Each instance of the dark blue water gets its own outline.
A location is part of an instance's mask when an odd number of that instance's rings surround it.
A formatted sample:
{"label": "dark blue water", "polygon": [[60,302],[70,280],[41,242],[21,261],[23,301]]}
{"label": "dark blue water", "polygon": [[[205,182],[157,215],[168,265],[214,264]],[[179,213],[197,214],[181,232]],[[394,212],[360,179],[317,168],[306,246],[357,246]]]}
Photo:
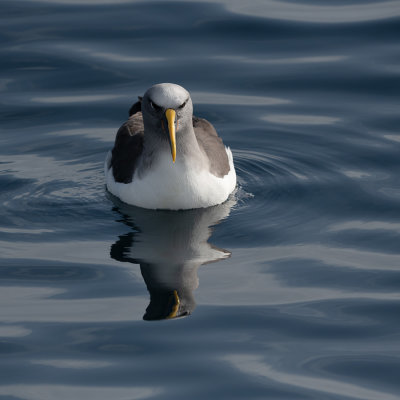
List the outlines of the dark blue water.
{"label": "dark blue water", "polygon": [[[0,99],[1,103],[0,172],[0,399],[97,399],[335,399],[392,400],[400,398],[400,128],[400,3],[396,1],[316,1],[312,0],[216,1],[16,1],[4,0],[0,7]],[[102,163],[132,103],[153,83],[174,81],[191,91],[196,115],[209,119],[233,151],[240,187],[226,204],[208,209],[183,212],[156,212],[125,206],[105,192]],[[174,293],[180,294],[179,311]]]}

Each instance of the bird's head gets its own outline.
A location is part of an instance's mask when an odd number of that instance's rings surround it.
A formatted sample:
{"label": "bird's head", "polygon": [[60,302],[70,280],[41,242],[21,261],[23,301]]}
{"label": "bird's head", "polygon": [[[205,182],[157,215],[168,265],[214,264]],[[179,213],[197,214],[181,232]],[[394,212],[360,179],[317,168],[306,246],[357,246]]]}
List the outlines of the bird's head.
{"label": "bird's head", "polygon": [[153,86],[147,90],[143,97],[141,106],[145,128],[145,132],[148,131],[158,135],[169,140],[173,162],[175,162],[176,156],[176,138],[182,133],[191,131],[192,127],[192,123],[193,107],[189,92],[182,87],[178,85],[170,83],[161,83]]}

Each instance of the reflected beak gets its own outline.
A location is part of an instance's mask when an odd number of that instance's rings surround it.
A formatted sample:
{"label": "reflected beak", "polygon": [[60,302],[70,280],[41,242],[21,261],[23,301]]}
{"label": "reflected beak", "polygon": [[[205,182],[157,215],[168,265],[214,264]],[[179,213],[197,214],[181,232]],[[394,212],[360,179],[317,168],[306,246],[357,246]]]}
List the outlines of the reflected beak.
{"label": "reflected beak", "polygon": [[176,131],[175,122],[176,114],[175,110],[171,109],[167,109],[165,113],[167,120],[168,124],[168,128],[170,140],[171,149],[172,157],[173,162],[175,163],[176,155]]}
{"label": "reflected beak", "polygon": [[171,313],[165,318],[167,319],[171,319],[176,317],[179,309],[180,301],[177,291],[178,290],[174,290],[172,296],[171,295],[171,300],[173,301]]}

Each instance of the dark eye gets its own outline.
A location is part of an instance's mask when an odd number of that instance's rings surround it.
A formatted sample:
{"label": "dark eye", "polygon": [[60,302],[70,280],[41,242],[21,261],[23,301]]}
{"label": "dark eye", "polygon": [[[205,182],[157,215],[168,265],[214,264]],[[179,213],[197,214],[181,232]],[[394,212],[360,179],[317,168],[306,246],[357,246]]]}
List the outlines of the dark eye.
{"label": "dark eye", "polygon": [[181,104],[178,108],[179,109],[180,109],[184,108],[187,102],[186,100],[185,102]]}
{"label": "dark eye", "polygon": [[156,104],[154,102],[150,101],[150,104],[152,108],[156,111],[160,111],[162,108]]}

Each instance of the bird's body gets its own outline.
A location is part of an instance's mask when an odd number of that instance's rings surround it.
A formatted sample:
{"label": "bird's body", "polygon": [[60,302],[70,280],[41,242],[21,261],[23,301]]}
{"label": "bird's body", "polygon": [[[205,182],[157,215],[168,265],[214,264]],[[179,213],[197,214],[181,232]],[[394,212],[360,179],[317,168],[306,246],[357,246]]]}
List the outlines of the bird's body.
{"label": "bird's body", "polygon": [[145,208],[175,210],[208,207],[224,202],[236,186],[236,177],[231,150],[225,147],[211,124],[206,120],[193,117],[191,100],[187,91],[178,85],[170,84],[159,84],[149,89],[140,101],[132,106],[130,118],[118,131],[114,147],[106,159],[105,168],[106,181],[108,190],[126,203]]}

